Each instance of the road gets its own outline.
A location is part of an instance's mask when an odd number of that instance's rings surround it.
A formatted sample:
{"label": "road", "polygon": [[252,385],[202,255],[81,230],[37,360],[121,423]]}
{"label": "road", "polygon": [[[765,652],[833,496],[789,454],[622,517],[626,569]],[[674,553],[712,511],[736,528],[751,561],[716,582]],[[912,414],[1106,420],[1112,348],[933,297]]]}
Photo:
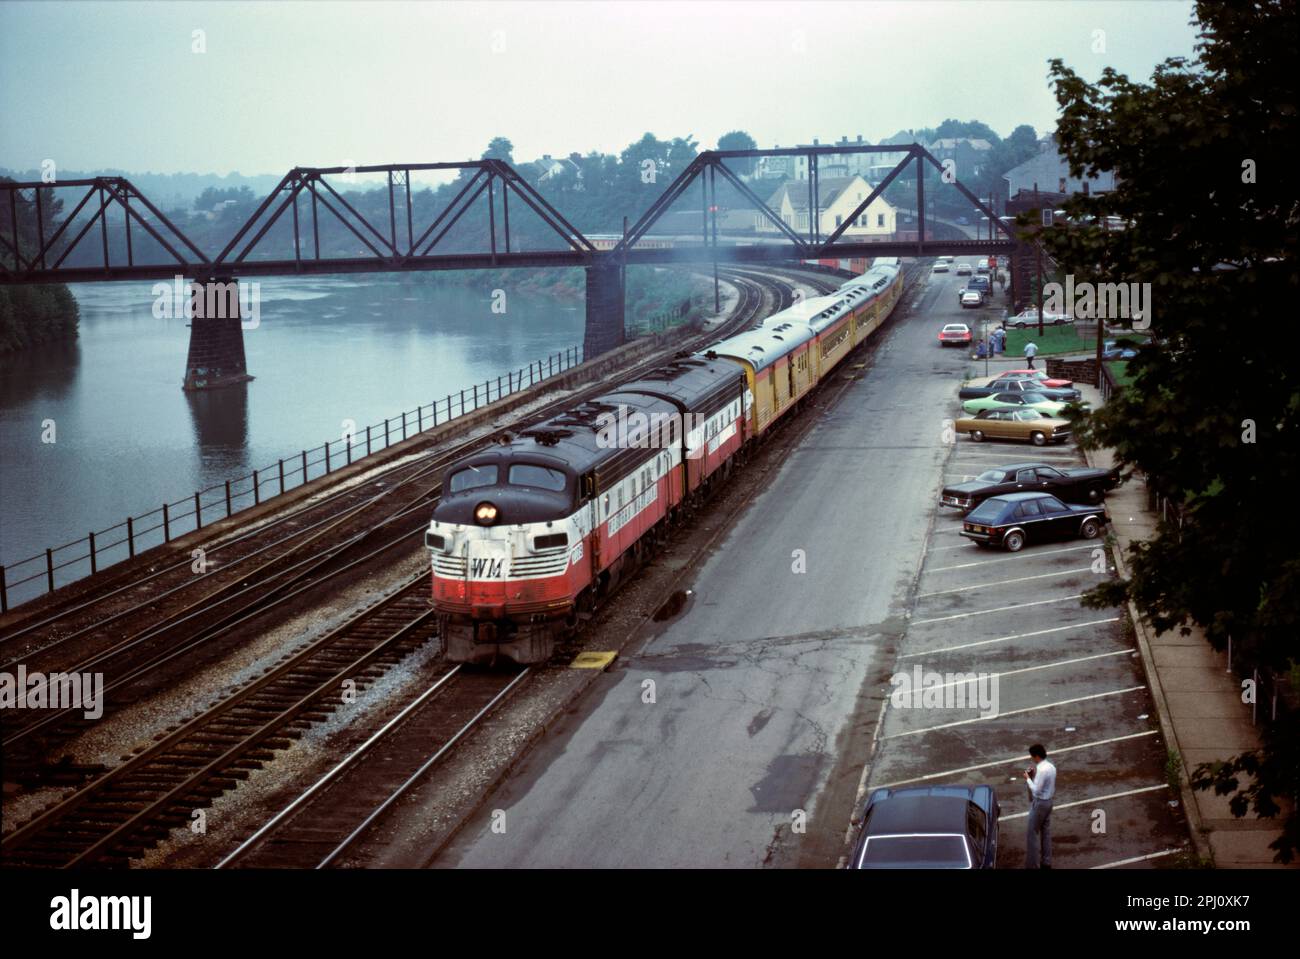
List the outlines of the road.
{"label": "road", "polygon": [[[865,375],[832,383],[818,406],[805,412],[809,428],[688,584],[690,596],[682,611],[633,643],[561,724],[547,733],[434,863],[440,867],[732,867],[833,866],[842,855],[844,835],[864,777],[875,783],[947,771],[988,760],[1021,759],[1023,728],[1003,721],[1000,736],[986,746],[962,746],[964,735],[916,733],[928,720],[888,713],[877,757],[872,755],[891,675],[919,650],[960,643],[973,632],[964,624],[945,632],[937,616],[976,603],[982,592],[943,592],[946,583],[966,584],[933,558],[936,534],[957,546],[951,517],[937,517],[937,491],[952,467],[944,420],[954,414],[954,392],[969,362],[964,352],[938,347],[937,331],[943,323],[964,318],[954,296],[960,280],[951,274],[934,276],[910,296],[871,353]],[[1080,695],[1136,686],[1131,662],[1117,655],[1094,661],[1107,672]],[[1142,767],[1129,778],[1145,787],[1162,776],[1145,739],[1120,754]],[[1108,700],[1100,698],[1086,712],[1086,737],[1109,738]],[[1017,793],[1003,766],[989,766],[1009,814],[1019,812]],[[1117,704],[1126,732],[1144,708],[1138,692]],[[1044,570],[1086,565],[1088,553],[1067,553]],[[1055,624],[1105,617],[1077,610]],[[1012,819],[1004,842],[1022,845]],[[1164,835],[1135,844],[1148,851]],[[1020,648],[1006,643],[1003,664]],[[1044,651],[1036,646],[1027,653],[1040,663]],[[1035,621],[1061,614],[1035,611]],[[1051,738],[1039,723],[1033,735]]]}

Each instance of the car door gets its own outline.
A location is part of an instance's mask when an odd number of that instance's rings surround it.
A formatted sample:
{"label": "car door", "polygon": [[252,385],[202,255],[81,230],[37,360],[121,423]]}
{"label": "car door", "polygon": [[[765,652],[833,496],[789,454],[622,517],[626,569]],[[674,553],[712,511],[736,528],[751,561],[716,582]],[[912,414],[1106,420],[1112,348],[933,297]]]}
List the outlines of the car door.
{"label": "car door", "polygon": [[1018,504],[1016,511],[1016,524],[1024,530],[1026,543],[1031,544],[1042,541],[1046,538],[1041,511],[1037,500],[1026,500]]}
{"label": "car door", "polygon": [[1070,476],[1050,467],[1038,467],[1036,471],[1039,488],[1045,492],[1049,492],[1067,502],[1072,502],[1070,496],[1083,493],[1083,489],[1076,489],[1076,483]]}
{"label": "car door", "polygon": [[1049,539],[1072,538],[1077,529],[1079,522],[1072,510],[1058,499],[1054,496],[1043,498],[1037,501],[1044,518],[1040,524],[1043,529],[1043,539]]}
{"label": "car door", "polygon": [[1002,411],[995,410],[990,412],[988,419],[987,435],[1002,439],[1015,438],[1014,425],[1009,422],[1010,418],[1008,414]]}
{"label": "car door", "polygon": [[990,836],[988,826],[988,818],[984,811],[975,802],[967,801],[967,834],[972,850],[973,867],[977,869],[988,868],[991,864]]}
{"label": "car door", "polygon": [[1016,491],[1035,490],[1038,482],[1036,473],[1033,468],[1017,470],[1014,479]]}

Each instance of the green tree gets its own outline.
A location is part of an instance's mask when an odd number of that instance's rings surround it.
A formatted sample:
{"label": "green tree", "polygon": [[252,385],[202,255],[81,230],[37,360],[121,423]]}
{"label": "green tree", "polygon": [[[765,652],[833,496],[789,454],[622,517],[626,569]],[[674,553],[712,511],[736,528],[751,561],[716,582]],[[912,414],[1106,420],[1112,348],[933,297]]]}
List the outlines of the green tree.
{"label": "green tree", "polygon": [[[732,150],[752,150],[757,149],[757,142],[745,131],[737,130],[725,134],[718,139],[717,149],[721,151]],[[742,176],[748,176],[752,174],[756,162],[755,158],[735,158],[728,162],[728,166]]]}
{"label": "green tree", "polygon": [[[1066,206],[1071,216],[1119,215],[1129,224],[1123,231],[1059,227],[1043,234],[1064,272],[1083,280],[1152,284],[1150,323],[1157,340],[1127,365],[1132,385],[1079,423],[1081,441],[1112,447],[1124,468],[1141,472],[1183,508],[1185,523],[1161,523],[1154,538],[1129,550],[1130,579],[1092,589],[1086,602],[1106,607],[1130,598],[1158,633],[1198,625],[1217,650],[1231,638],[1236,659],[1282,675],[1300,656],[1300,522],[1292,502],[1300,477],[1300,371],[1291,349],[1278,347],[1297,298],[1295,193],[1288,151],[1297,138],[1293,64],[1297,40],[1296,0],[1270,0],[1250,5],[1202,0],[1194,11],[1200,39],[1195,60],[1171,59],[1157,67],[1149,83],[1137,83],[1110,68],[1092,85],[1055,59],[1050,69],[1061,113],[1055,134],[1074,176],[1112,170],[1119,176],[1114,193],[1074,197]],[[1300,709],[1292,708],[1264,731],[1262,747],[1194,772],[1194,783],[1228,796],[1234,815],[1276,816],[1290,806],[1273,849],[1284,863],[1300,848],[1300,824],[1293,801],[1300,790]]]}

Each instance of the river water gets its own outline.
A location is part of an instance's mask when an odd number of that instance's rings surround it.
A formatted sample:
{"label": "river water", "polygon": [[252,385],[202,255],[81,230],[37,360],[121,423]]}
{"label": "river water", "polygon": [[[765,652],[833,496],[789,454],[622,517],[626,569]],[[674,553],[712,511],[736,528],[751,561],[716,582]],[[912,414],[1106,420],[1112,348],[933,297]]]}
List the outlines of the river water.
{"label": "river water", "polygon": [[561,300],[545,293],[508,292],[504,313],[493,312],[492,289],[432,284],[408,275],[377,275],[358,278],[276,278],[260,280],[260,325],[243,333],[251,383],[190,395],[181,390],[189,336],[187,320],[154,318],[152,283],[73,284],[81,312],[80,337],[74,346],[32,350],[0,359],[0,563],[8,565],[186,496],[341,436],[346,419],[363,428],[581,343],[584,312],[581,300]]}

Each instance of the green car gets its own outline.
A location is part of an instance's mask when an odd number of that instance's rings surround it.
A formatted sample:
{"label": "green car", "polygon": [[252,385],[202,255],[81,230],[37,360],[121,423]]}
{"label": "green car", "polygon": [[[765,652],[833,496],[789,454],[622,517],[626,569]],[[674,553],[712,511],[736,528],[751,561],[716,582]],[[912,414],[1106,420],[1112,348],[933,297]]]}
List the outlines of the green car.
{"label": "green car", "polygon": [[970,415],[985,410],[1009,410],[1029,408],[1048,416],[1057,417],[1066,406],[1066,403],[1052,400],[1040,393],[1032,392],[1007,392],[969,400],[963,402],[963,410]]}

